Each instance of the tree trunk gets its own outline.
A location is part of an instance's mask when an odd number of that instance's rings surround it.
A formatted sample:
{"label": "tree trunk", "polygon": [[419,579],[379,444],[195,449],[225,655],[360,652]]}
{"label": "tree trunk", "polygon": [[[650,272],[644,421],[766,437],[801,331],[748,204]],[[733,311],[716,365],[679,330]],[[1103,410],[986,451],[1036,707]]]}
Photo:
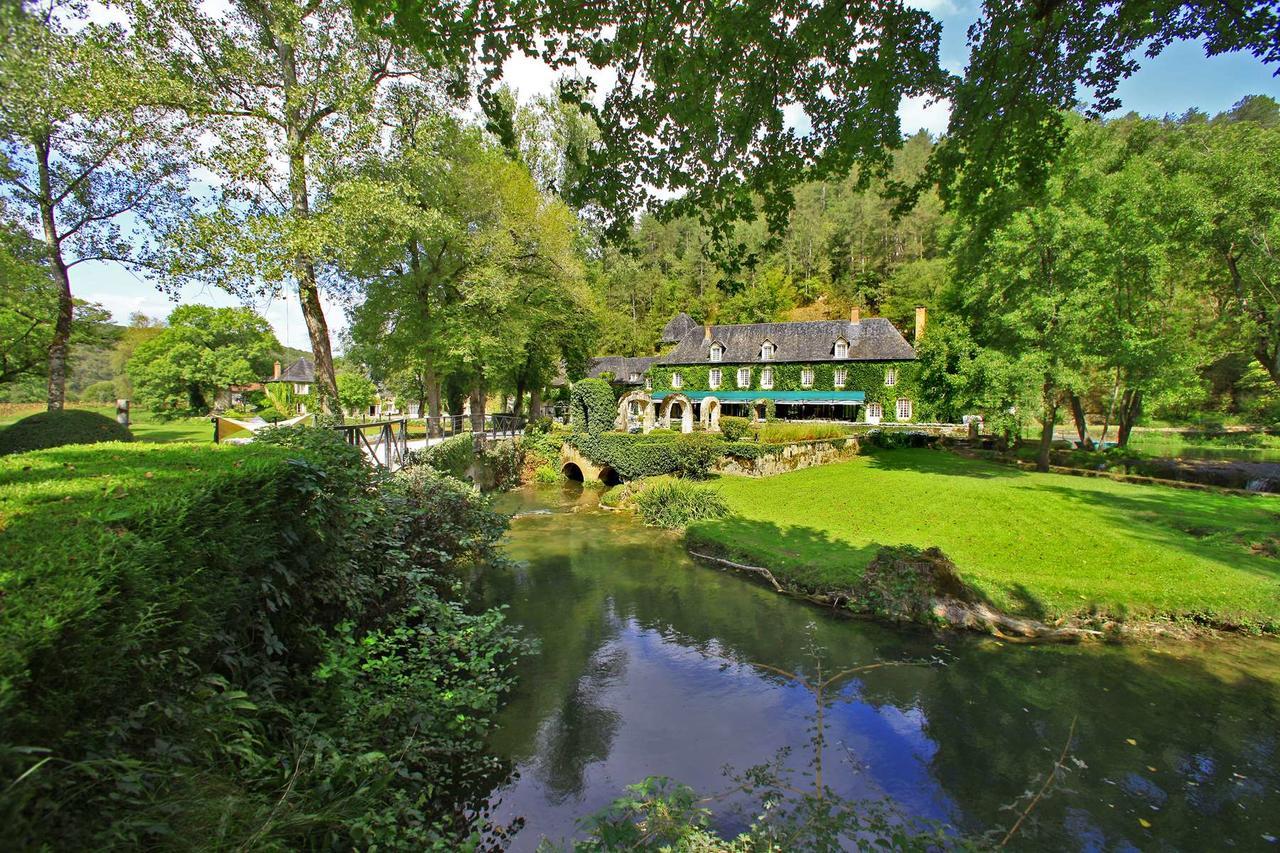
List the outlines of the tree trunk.
{"label": "tree trunk", "polygon": [[[307,253],[298,251],[292,260],[302,312],[308,329],[315,367],[315,376],[322,412],[342,418],[342,410],[339,404],[329,331],[320,298],[314,260]],[[300,114],[301,102],[294,104],[298,86],[294,46],[287,39],[275,39],[275,47],[281,66],[285,106],[286,140],[288,148],[290,206],[293,215],[300,223],[310,218],[309,194],[303,121]]]}
{"label": "tree trunk", "polygon": [[1118,445],[1122,447],[1127,446],[1131,431],[1137,420],[1141,416],[1142,406],[1142,391],[1129,389],[1124,392],[1121,403],[1118,424]]}
{"label": "tree trunk", "polygon": [[535,386],[530,392],[529,416],[531,420],[541,418],[542,416],[542,410],[541,387]]}
{"label": "tree trunk", "polygon": [[1050,455],[1057,413],[1057,401],[1054,395],[1052,383],[1046,381],[1043,389],[1044,403],[1044,410],[1042,418],[1042,429],[1038,448],[1036,470],[1042,472],[1048,472],[1050,463]]}
{"label": "tree trunk", "polygon": [[425,377],[428,413],[429,418],[428,435],[433,438],[442,435],[441,412],[441,392],[440,383],[433,366],[427,365]]}
{"label": "tree trunk", "polygon": [[49,255],[52,275],[58,290],[58,310],[53,336],[48,349],[47,407],[48,411],[58,411],[64,408],[69,348],[74,312],[74,304],[67,267],[61,251],[61,239],[57,229],[53,197],[52,178],[49,165],[50,145],[48,136],[33,139],[39,174],[39,204],[42,230]]}
{"label": "tree trunk", "polygon": [[525,389],[526,379],[522,376],[517,379],[515,391],[514,403],[512,409],[513,416],[517,419],[521,416],[523,412]]}
{"label": "tree trunk", "polygon": [[485,410],[487,395],[482,385],[478,384],[473,389],[470,396],[471,406],[471,410],[470,419],[473,432],[481,432],[484,430]]}
{"label": "tree trunk", "polygon": [[1094,446],[1088,431],[1086,416],[1081,397],[1072,391],[1069,395],[1069,402],[1079,439],[1081,449],[1092,450]]}

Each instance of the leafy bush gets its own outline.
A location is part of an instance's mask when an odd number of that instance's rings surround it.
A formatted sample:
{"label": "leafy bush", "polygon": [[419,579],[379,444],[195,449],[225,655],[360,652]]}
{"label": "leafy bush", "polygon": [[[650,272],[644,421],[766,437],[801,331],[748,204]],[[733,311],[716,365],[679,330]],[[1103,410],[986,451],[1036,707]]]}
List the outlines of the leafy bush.
{"label": "leafy bush", "polygon": [[570,405],[570,421],[574,431],[597,435],[612,429],[617,417],[617,402],[612,388],[607,381],[599,379],[583,379],[574,384],[571,392]]}
{"label": "leafy bush", "polygon": [[[522,480],[543,483],[559,482],[559,456],[566,436],[562,433],[548,430],[541,432],[526,432],[518,441],[523,456],[522,463]],[[554,475],[549,478],[543,473],[544,468],[548,470]]]}
{"label": "leafy bush", "polygon": [[673,444],[674,466],[675,472],[692,479],[705,479],[713,466],[723,453],[723,442],[715,436],[707,433],[689,433],[678,436]]}
{"label": "leafy bush", "polygon": [[474,459],[474,442],[471,433],[463,433],[447,439],[432,447],[427,448],[415,455],[414,462],[421,463],[459,479],[465,479]]}
{"label": "leafy bush", "polygon": [[34,450],[113,441],[128,442],[133,440],[132,433],[113,419],[96,412],[74,409],[40,412],[21,419],[0,432],[0,456]]}
{"label": "leafy bush", "polygon": [[719,426],[722,434],[727,441],[733,442],[745,439],[751,433],[751,424],[748,418],[730,416],[720,416],[719,421]]}
{"label": "leafy bush", "polygon": [[91,384],[83,389],[79,397],[83,402],[98,403],[114,403],[118,398],[115,382],[108,379]]}
{"label": "leafy bush", "polygon": [[717,490],[681,479],[669,477],[659,477],[643,482],[639,488],[633,488],[629,497],[624,500],[632,505],[648,525],[668,528],[681,528],[696,520],[723,518],[730,511]]}
{"label": "leafy bush", "polygon": [[272,430],[247,447],[116,444],[52,449],[0,461],[0,516],[6,519],[0,571],[7,597],[0,611],[0,776],[13,781],[0,794],[0,821],[11,846],[59,849],[152,848],[186,838],[206,847],[454,849],[477,828],[470,818],[502,769],[483,751],[483,734],[511,681],[509,663],[519,648],[496,610],[470,614],[455,600],[461,574],[494,559],[503,524],[476,491],[424,468],[386,478],[329,430]]}
{"label": "leafy bush", "polygon": [[553,485],[559,483],[562,478],[561,472],[555,467],[547,463],[536,468],[532,474],[531,481],[541,485]]}

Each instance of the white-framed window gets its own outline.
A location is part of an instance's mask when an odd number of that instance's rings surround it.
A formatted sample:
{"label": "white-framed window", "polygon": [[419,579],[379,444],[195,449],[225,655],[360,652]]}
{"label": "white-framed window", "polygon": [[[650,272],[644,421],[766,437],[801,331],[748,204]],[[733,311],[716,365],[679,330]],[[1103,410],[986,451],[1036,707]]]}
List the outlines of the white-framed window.
{"label": "white-framed window", "polygon": [[309,385],[304,383],[294,383],[294,393],[301,395],[305,395],[309,394]]}
{"label": "white-framed window", "polygon": [[677,372],[673,372],[671,375],[671,387],[674,389],[679,389],[683,387],[683,378],[681,373]]}
{"label": "white-framed window", "polygon": [[719,343],[714,343],[710,348],[710,361],[715,362],[722,362],[724,349]]}
{"label": "white-framed window", "polygon": [[764,368],[761,373],[760,384],[761,388],[766,389],[772,389],[774,385],[774,376],[772,368]]}
{"label": "white-framed window", "polygon": [[849,345],[847,341],[843,340],[837,340],[834,349],[835,358],[840,359],[844,359],[848,358]]}
{"label": "white-framed window", "polygon": [[888,367],[885,371],[885,378],[884,383],[886,387],[896,386],[898,379],[898,371],[896,367]]}
{"label": "white-framed window", "polygon": [[644,385],[646,390],[652,390],[653,384],[652,377],[645,375]]}
{"label": "white-framed window", "polygon": [[801,382],[802,386],[809,387],[813,385],[814,381],[814,372],[812,368],[803,368],[801,372]]}
{"label": "white-framed window", "polygon": [[900,421],[909,421],[912,417],[912,405],[910,399],[900,398],[896,402],[896,418]]}
{"label": "white-framed window", "polygon": [[847,379],[847,370],[844,368],[836,368],[834,371],[834,385],[837,389],[842,388],[846,385]]}
{"label": "white-framed window", "polygon": [[639,383],[641,378],[641,374],[637,372],[631,372],[629,380],[632,383]]}
{"label": "white-framed window", "polygon": [[867,403],[865,415],[867,423],[879,423],[883,416],[882,404],[875,402]]}
{"label": "white-framed window", "polygon": [[771,342],[765,342],[761,347],[760,358],[764,361],[768,361],[773,359],[775,351],[775,345]]}
{"label": "white-framed window", "polygon": [[718,368],[709,369],[709,385],[710,389],[717,389],[721,386],[722,378],[722,370]]}
{"label": "white-framed window", "polygon": [[751,372],[750,368],[743,367],[738,369],[737,374],[737,386],[740,388],[746,388],[750,387],[751,381]]}

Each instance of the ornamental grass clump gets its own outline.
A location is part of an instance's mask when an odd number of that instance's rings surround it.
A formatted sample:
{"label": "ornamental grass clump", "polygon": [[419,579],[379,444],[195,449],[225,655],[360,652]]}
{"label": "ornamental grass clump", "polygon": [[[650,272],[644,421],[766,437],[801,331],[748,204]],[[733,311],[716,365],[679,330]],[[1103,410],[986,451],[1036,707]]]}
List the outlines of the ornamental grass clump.
{"label": "ornamental grass clump", "polygon": [[644,482],[640,488],[632,488],[629,501],[648,525],[672,529],[682,528],[695,521],[722,518],[729,513],[728,507],[716,489],[674,477],[659,477]]}

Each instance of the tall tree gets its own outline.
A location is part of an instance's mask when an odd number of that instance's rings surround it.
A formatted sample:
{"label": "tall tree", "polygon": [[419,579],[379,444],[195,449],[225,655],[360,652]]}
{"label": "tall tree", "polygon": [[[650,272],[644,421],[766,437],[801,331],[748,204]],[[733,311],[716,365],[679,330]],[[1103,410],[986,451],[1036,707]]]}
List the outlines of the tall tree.
{"label": "tall tree", "polygon": [[[578,223],[563,203],[538,191],[527,169],[475,130],[442,120],[416,127],[405,146],[396,151],[367,178],[339,188],[329,215],[344,218],[351,229],[349,273],[365,283],[365,299],[353,312],[352,337],[364,352],[377,352],[387,369],[420,371],[426,378],[430,415],[438,416],[442,386],[450,377],[464,381],[472,394],[472,417],[482,417],[485,398],[491,390],[514,391],[520,407],[525,391],[539,390],[554,376],[562,359],[579,366],[586,360],[593,308],[578,255]],[[374,197],[379,200],[376,212],[363,215]],[[363,212],[361,216],[343,216],[342,210]]]}
{"label": "tall tree", "polygon": [[169,66],[178,82],[168,103],[199,119],[201,131],[210,139],[199,162],[218,176],[213,211],[194,219],[174,242],[171,271],[177,281],[197,278],[243,296],[291,284],[297,290],[316,366],[318,391],[324,411],[340,414],[329,329],[320,296],[325,282],[341,293],[342,280],[324,275],[334,249],[315,218],[316,203],[376,138],[379,101],[388,82],[419,77],[416,54],[374,34],[339,0],[235,0],[222,9],[194,0],[149,0],[131,4],[132,18],[156,62]]}
{"label": "tall tree", "polygon": [[0,8],[3,47],[0,57],[0,197],[25,217],[44,242],[49,272],[57,289],[57,313],[48,347],[47,405],[50,410],[62,409],[65,399],[69,349],[76,304],[72,286],[72,270],[88,261],[108,261],[143,267],[149,258],[147,232],[163,228],[181,204],[182,162],[171,149],[177,131],[171,114],[151,106],[159,93],[154,70],[132,59],[132,42],[116,28],[98,26],[74,17],[76,8],[48,0],[40,3],[5,3]]}
{"label": "tall tree", "polygon": [[219,390],[258,381],[267,371],[271,355],[279,349],[279,344],[265,319],[246,308],[215,308],[202,305],[186,305],[175,308],[168,320],[168,326],[155,336],[137,346],[125,366],[140,403],[163,415],[203,414],[208,412]]}

